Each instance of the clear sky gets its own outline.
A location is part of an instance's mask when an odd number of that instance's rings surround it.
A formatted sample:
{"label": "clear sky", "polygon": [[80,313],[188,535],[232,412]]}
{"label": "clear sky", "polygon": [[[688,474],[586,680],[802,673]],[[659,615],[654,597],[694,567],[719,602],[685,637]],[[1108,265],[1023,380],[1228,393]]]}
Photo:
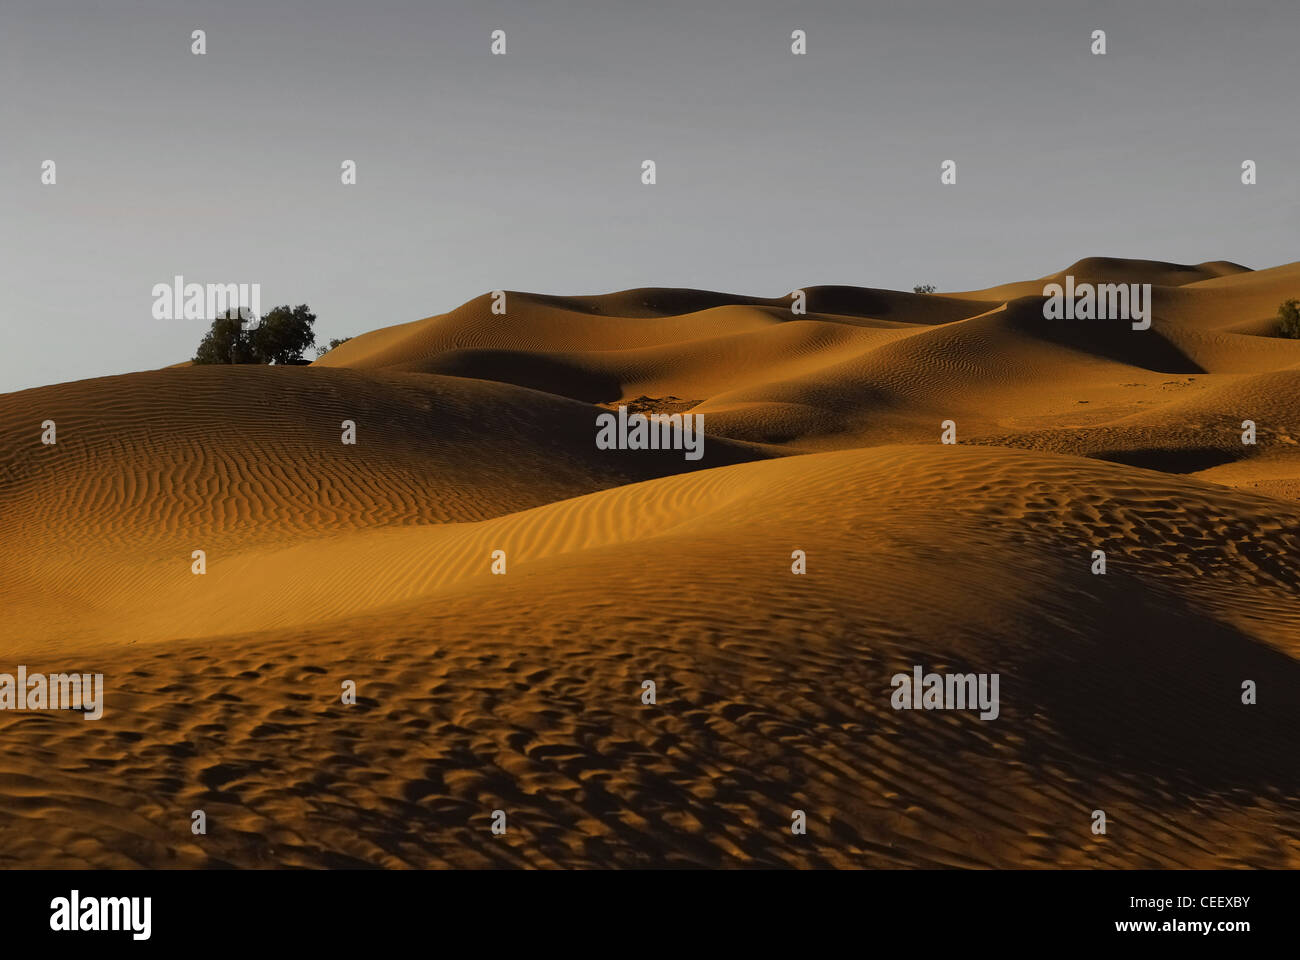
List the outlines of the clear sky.
{"label": "clear sky", "polygon": [[[581,295],[639,286],[689,286],[771,297],[823,283],[956,290],[1039,276],[1091,255],[1197,262],[1226,258],[1257,268],[1300,259],[1300,3],[1295,0],[1127,0],[1123,2],[935,0],[655,0],[213,0],[2,0],[0,37],[0,391],[167,365],[191,357],[206,323],[153,319],[151,288],[179,273],[196,283],[260,282],[263,305],[308,302],[318,314],[318,341],[437,314],[492,288]],[[1089,54],[1091,30],[1107,30],[1107,56]],[[1240,185],[1241,160],[1258,162],[1258,185]],[[489,54],[491,30],[506,30],[507,55]],[[792,30],[807,31],[808,55],[790,54]],[[939,164],[957,161],[957,185],[940,185]],[[358,163],[358,185],[339,183],[344,159]],[[192,30],[207,31],[207,55],[190,53]],[[41,162],[57,162],[57,186],[41,185]],[[657,162],[657,185],[640,183],[642,160]]]}

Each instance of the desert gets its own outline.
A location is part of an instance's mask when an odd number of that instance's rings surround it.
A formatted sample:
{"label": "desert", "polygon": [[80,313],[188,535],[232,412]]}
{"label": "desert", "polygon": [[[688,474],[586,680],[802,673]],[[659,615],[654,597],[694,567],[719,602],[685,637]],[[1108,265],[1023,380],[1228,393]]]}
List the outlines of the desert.
{"label": "desert", "polygon": [[[44,674],[104,674],[97,721],[70,712],[0,710],[0,857],[8,867],[1300,867],[1300,343],[1275,332],[1277,304],[1300,294],[1300,263],[1253,270],[1226,260],[1198,264],[1092,257],[1048,275],[967,291],[924,294],[846,286],[805,286],[806,313],[791,312],[792,299],[658,287],[575,297],[508,291],[503,315],[489,293],[444,313],[359,334],[308,365],[188,365],[0,394],[0,661]],[[893,708],[891,677],[933,674],[995,675],[997,711]],[[1150,283],[1148,330],[1120,318],[1047,317],[1046,286]],[[699,460],[673,449],[602,449],[596,434],[621,408],[704,423]],[[806,813],[806,834],[790,832],[794,811]]]}

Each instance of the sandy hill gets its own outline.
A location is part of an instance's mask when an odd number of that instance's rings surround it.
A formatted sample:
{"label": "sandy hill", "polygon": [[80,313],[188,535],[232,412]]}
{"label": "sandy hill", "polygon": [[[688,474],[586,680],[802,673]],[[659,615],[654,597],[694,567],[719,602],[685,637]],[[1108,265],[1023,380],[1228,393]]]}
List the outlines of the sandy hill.
{"label": "sandy hill", "polygon": [[[594,418],[600,408],[510,385],[441,377],[322,369],[201,366],[77,382],[10,394],[0,404],[0,523],[0,541],[24,546],[0,555],[0,603],[19,618],[7,625],[18,634],[52,643],[102,635],[105,617],[130,621],[143,596],[158,601],[169,584],[188,585],[190,555],[204,549],[214,562],[235,552],[330,540],[349,531],[482,520],[628,482],[765,457],[761,451],[723,439],[707,445],[702,460],[688,462],[679,451],[598,451],[592,443]],[[55,421],[58,444],[42,446],[39,425]],[[342,445],[343,421],[356,423],[357,444]],[[186,634],[207,632],[205,621],[185,628]]]}
{"label": "sandy hill", "polygon": [[[1269,317],[1300,288],[1300,263],[1255,272],[1225,261],[1196,265],[1089,258],[1051,277],[949,296],[809,286],[806,313],[792,314],[789,300],[652,288],[584,298],[509,293],[504,317],[483,296],[449,313],[360,335],[309,367],[180,367],[0,395],[0,670],[102,670],[107,678],[105,717],[0,710],[0,849],[10,866],[653,866],[1300,866],[1300,784],[1293,761],[1300,719],[1300,343],[1273,337]],[[912,666],[1000,674],[1001,717],[891,709],[889,677]],[[1081,281],[1153,283],[1153,325],[1043,319],[1042,284],[1069,273]],[[704,414],[706,455],[596,449],[595,416],[618,406]],[[190,835],[189,811],[204,808],[209,836]],[[508,837],[486,829],[496,808],[510,813]],[[790,836],[792,809],[808,812],[808,836]],[[1095,808],[1112,819],[1108,837],[1089,832]],[[1259,683],[1259,704],[1241,705],[1242,681]],[[958,445],[939,443],[942,421],[955,421]],[[57,421],[58,444],[40,444],[44,420]],[[356,422],[357,444],[340,443],[341,421]],[[656,680],[658,703],[641,703],[643,680]],[[357,683],[357,704],[339,702],[344,681]],[[1242,421],[1255,421],[1257,444],[1242,444]],[[196,549],[207,552],[207,573],[190,572]],[[1094,550],[1106,552],[1107,575],[1093,575]],[[793,552],[805,552],[807,574],[791,573]]]}
{"label": "sandy hill", "polygon": [[1049,283],[1064,284],[1067,276],[1073,276],[1075,284],[1118,284],[1147,283],[1162,287],[1176,287],[1251,273],[1249,268],[1225,260],[1192,265],[1160,261],[1097,257],[1088,257],[1080,260],[1060,271],[1034,280],[1019,281],[982,290],[942,296],[1003,301],[1021,297],[1041,295],[1044,286]]}

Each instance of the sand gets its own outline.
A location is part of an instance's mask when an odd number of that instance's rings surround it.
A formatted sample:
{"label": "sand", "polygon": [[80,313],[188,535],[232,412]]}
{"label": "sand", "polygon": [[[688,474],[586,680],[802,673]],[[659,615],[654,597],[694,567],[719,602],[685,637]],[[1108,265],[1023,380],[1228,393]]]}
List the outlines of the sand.
{"label": "sand", "polygon": [[[1196,265],[1090,258],[1052,276],[961,293],[925,295],[844,287],[806,287],[808,313],[792,316],[788,300],[658,288],[579,298],[510,293],[505,317],[483,296],[449,313],[357,336],[309,367],[179,367],[0,394],[0,670],[104,672],[104,716],[0,710],[0,862],[9,867],[310,866],[1300,867],[1300,343],[1269,335],[1279,301],[1300,294],[1300,263],[1256,271],[1225,261]],[[1121,321],[1044,321],[1041,287],[1068,274],[1087,282],[1153,283],[1153,328],[1140,334]],[[892,709],[890,677],[915,666],[1000,674],[1001,715]],[[706,452],[596,450],[595,415],[618,406],[705,415]],[[941,421],[955,421],[958,444],[940,444]],[[40,444],[45,419],[57,421],[57,445]],[[1242,681],[1258,684],[1258,704],[1241,704]],[[357,444],[340,443],[341,421],[356,422]],[[207,835],[191,833],[193,810],[206,811]],[[807,834],[790,833],[793,810],[806,812]],[[1256,421],[1257,444],[1240,442],[1244,419]],[[1096,549],[1107,552],[1107,575],[1090,572]],[[806,552],[807,574],[791,574],[793,551]],[[206,574],[191,573],[193,550],[206,552]],[[506,835],[490,830],[496,809],[507,811]],[[645,679],[656,681],[657,703],[641,702]],[[1091,832],[1096,809],[1107,813],[1107,834]],[[356,683],[357,703],[340,702],[344,681]]]}

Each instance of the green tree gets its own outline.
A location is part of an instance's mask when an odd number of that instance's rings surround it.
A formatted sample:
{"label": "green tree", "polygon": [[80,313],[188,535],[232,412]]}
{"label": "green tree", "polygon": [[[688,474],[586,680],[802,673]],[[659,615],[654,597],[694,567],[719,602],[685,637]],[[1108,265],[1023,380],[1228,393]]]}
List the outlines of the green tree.
{"label": "green tree", "polygon": [[912,291],[917,294],[931,294],[936,292],[936,286],[931,284],[927,284],[923,285],[915,285]]}
{"label": "green tree", "polygon": [[305,350],[315,344],[314,323],[317,316],[304,304],[292,308],[287,305],[277,306],[264,315],[256,325],[242,323],[237,309],[232,309],[215,319],[200,344],[193,359],[194,364],[286,364],[300,361]]}
{"label": "green tree", "polygon": [[238,309],[231,309],[213,321],[211,327],[199,345],[192,362],[197,365],[215,364],[252,363],[261,362],[256,357],[249,333],[243,329]]}
{"label": "green tree", "polygon": [[1282,335],[1289,338],[1300,339],[1300,299],[1288,299],[1281,304],[1278,311],[1279,328]]}
{"label": "green tree", "polygon": [[251,333],[254,354],[259,362],[283,364],[301,360],[306,349],[314,345],[315,337],[313,327],[316,317],[305,303],[292,308],[287,305],[275,307],[262,317],[259,325]]}

